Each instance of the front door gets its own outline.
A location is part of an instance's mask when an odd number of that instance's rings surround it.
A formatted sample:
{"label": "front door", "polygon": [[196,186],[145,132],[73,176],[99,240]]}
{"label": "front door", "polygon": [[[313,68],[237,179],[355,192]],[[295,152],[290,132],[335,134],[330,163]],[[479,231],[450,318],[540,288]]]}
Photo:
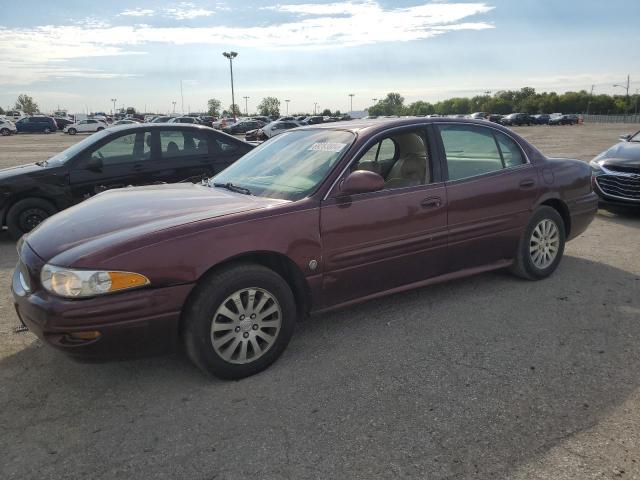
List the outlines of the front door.
{"label": "front door", "polygon": [[109,189],[118,188],[134,185],[144,185],[152,182],[148,181],[146,171],[152,159],[152,140],[151,133],[146,130],[138,130],[132,133],[124,133],[114,138],[112,137],[98,144],[84,154],[82,158],[75,162],[70,172],[70,182],[72,194],[75,202],[81,201],[95,194]]}
{"label": "front door", "polygon": [[369,170],[380,174],[385,181],[385,188],[381,191],[345,196],[339,194],[340,181],[321,206],[321,230],[323,249],[323,306],[327,307],[420,281],[443,273],[446,268],[446,247],[447,243],[446,220],[447,202],[445,186],[434,173],[433,163],[426,140],[426,130],[413,128],[375,139],[353,163],[346,174],[356,170]]}
{"label": "front door", "polygon": [[512,259],[515,254],[520,238],[530,216],[538,191],[538,180],[535,168],[527,159],[523,151],[510,136],[492,127],[464,124],[446,124],[437,127],[446,160],[445,164],[448,174],[446,185],[449,208],[448,214],[450,271],[454,271]]}

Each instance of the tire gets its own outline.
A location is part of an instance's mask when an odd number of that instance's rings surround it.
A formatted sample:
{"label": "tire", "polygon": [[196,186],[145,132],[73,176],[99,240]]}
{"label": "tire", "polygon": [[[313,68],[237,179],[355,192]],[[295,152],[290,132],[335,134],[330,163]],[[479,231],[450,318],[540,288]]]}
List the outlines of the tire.
{"label": "tire", "polygon": [[47,218],[57,212],[56,207],[44,199],[36,198],[26,198],[15,203],[8,211],[6,221],[9,233],[14,240],[18,240],[22,235],[30,231]]}
{"label": "tire", "polygon": [[104,130],[104,127],[98,127],[97,130],[98,131]]}
{"label": "tire", "polygon": [[11,132],[8,128],[4,128],[0,130],[0,135],[4,136],[8,136],[12,133]]}
{"label": "tire", "polygon": [[52,132],[51,131],[49,128],[45,128],[43,132],[44,134],[48,134]]}
{"label": "tire", "polygon": [[564,222],[559,213],[553,207],[543,206],[537,209],[532,216],[519,243],[517,254],[510,269],[513,274],[529,280],[539,280],[547,277],[555,271],[563,256],[566,234]]}
{"label": "tire", "polygon": [[73,135],[74,135],[78,132],[77,131],[75,128],[72,128],[68,129],[68,134]]}
{"label": "tire", "polygon": [[[225,379],[238,379],[253,375],[267,368],[280,356],[288,344],[293,333],[296,321],[296,306],[292,292],[285,280],[272,270],[256,264],[236,264],[203,278],[184,310],[182,337],[187,354],[193,363],[206,373]],[[237,308],[232,297],[236,297],[242,305],[242,309]],[[250,296],[253,291],[253,302]]]}

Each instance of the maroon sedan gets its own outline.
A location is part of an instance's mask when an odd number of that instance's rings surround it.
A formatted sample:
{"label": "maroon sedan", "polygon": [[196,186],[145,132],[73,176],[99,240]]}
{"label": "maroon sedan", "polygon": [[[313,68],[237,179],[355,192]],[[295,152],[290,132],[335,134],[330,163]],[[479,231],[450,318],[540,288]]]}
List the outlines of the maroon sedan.
{"label": "maroon sedan", "polygon": [[297,319],[307,314],[345,306],[400,291],[504,267],[531,281],[545,278],[557,268],[566,242],[586,230],[597,209],[597,196],[592,192],[590,167],[581,161],[549,158],[509,130],[488,122],[439,118],[330,123],[291,130],[259,146],[205,184],[160,185],[107,191],[52,217],[21,239],[13,286],[16,309],[24,324],[45,342],[74,356],[102,358],[170,349],[182,344],[193,362],[207,372],[229,379],[255,374],[275,361],[289,342]]}

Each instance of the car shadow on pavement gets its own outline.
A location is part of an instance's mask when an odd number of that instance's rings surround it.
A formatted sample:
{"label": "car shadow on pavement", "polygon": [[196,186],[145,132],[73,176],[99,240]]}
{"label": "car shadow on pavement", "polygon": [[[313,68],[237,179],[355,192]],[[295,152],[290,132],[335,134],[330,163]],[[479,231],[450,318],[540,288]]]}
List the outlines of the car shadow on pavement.
{"label": "car shadow on pavement", "polygon": [[606,218],[607,220],[620,225],[629,226],[640,228],[640,206],[636,207],[606,205],[608,206],[600,206],[598,212],[598,216],[602,218]]}
{"label": "car shadow on pavement", "polygon": [[597,425],[620,406],[640,384],[640,357],[637,346],[640,330],[639,279],[637,275],[599,263],[567,256],[554,276],[542,282],[526,282],[501,273],[487,274],[404,293],[302,321],[285,355],[267,371],[242,381],[226,382],[208,379],[178,355],[106,364],[78,364],[37,342],[0,362],[0,454],[6,478],[53,477],[64,472],[70,479],[88,475],[94,479],[155,477],[170,471],[172,478],[509,478],[522,467],[578,433]]}

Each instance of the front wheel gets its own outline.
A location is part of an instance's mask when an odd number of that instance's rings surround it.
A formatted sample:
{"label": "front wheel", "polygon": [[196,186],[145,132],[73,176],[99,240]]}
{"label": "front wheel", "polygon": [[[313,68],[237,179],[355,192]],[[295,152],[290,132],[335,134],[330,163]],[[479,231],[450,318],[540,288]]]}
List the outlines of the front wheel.
{"label": "front wheel", "polygon": [[0,130],[0,134],[3,136],[8,136],[12,133],[11,132],[8,128],[3,128]]}
{"label": "front wheel", "polygon": [[238,379],[255,374],[267,368],[279,357],[286,347],[292,335],[296,319],[296,310],[294,298],[289,286],[277,273],[263,266],[251,264],[237,264],[204,278],[186,307],[184,313],[183,339],[189,358],[204,372],[226,379]]}
{"label": "front wheel", "polygon": [[564,221],[556,209],[546,206],[542,206],[534,212],[519,244],[518,251],[511,269],[512,273],[523,278],[531,280],[539,280],[547,277],[555,271],[561,260],[564,250],[566,233]]}
{"label": "front wheel", "polygon": [[69,130],[68,128],[68,133],[71,135],[75,135],[77,132],[78,131],[74,128],[70,128]]}
{"label": "front wheel", "polygon": [[48,217],[56,213],[56,208],[49,202],[43,199],[37,198],[26,198],[15,203],[8,211],[6,221],[8,230],[11,237],[16,240],[20,238],[23,234],[32,230]]}

